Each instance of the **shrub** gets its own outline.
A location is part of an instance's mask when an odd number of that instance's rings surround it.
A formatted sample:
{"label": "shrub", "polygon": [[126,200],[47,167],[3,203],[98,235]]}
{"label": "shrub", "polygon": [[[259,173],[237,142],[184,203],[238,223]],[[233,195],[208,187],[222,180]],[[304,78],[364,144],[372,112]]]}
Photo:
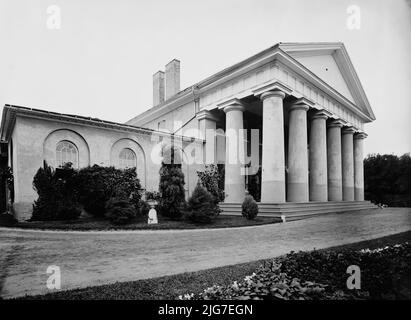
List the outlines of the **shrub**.
{"label": "shrub", "polygon": [[13,226],[17,224],[18,222],[14,217],[12,214],[7,213],[3,213],[1,214],[0,215],[0,226]]}
{"label": "shrub", "polygon": [[[281,299],[285,300],[306,299],[400,299],[406,298],[408,293],[406,281],[411,273],[411,267],[409,263],[411,252],[411,244],[407,242],[373,250],[364,249],[359,251],[347,250],[331,250],[290,253],[285,256],[279,257],[270,262],[265,263],[255,270],[253,274],[231,284],[223,286],[213,286],[206,289],[200,294],[180,296],[180,299],[205,299],[210,300],[247,299]],[[347,268],[351,265],[358,265],[361,269],[361,289],[351,290],[347,289]]]}
{"label": "shrub", "polygon": [[[406,243],[399,245],[395,245],[373,250],[349,251],[350,250],[330,251],[318,251],[291,253],[281,259],[281,271],[304,280],[317,281],[327,285],[334,291],[342,291],[348,294],[348,290],[346,286],[347,275],[346,270],[348,265],[358,265],[361,269],[361,291],[369,294],[370,298],[375,299],[398,298],[389,295],[395,292],[401,278],[411,274],[411,265],[409,264],[411,253],[411,243]],[[350,293],[355,294],[360,292],[354,291]]]}
{"label": "shrub", "polygon": [[219,212],[217,204],[215,203],[215,199],[201,184],[197,184],[196,188],[194,190],[192,195],[189,199],[186,207],[184,211],[184,215],[185,219],[195,223],[211,223],[217,216]]}
{"label": "shrub", "polygon": [[111,167],[106,167],[95,165],[84,168],[79,171],[77,181],[80,197],[80,202],[84,207],[87,212],[95,216],[104,216],[106,211],[106,203],[112,198],[129,199],[132,204],[134,205],[136,210],[138,210],[141,198],[140,192],[141,186],[135,170],[135,168],[133,168],[122,170]]}
{"label": "shrub", "polygon": [[167,164],[163,163],[160,172],[160,178],[159,191],[161,195],[158,205],[159,213],[164,216],[177,220],[182,217],[182,208],[185,202],[184,175],[179,165],[171,164]]}
{"label": "shrub", "polygon": [[71,168],[71,164],[68,164],[62,168],[54,170],[44,162],[43,167],[38,170],[33,180],[33,186],[38,194],[38,198],[33,205],[33,212],[31,220],[38,220],[42,221],[55,220],[64,220],[75,219],[79,217],[81,212],[77,197],[77,192],[75,188],[76,171]]}
{"label": "shrub", "polygon": [[159,192],[153,191],[147,191],[146,190],[145,195],[146,200],[152,200],[159,201],[159,200],[161,196]]}
{"label": "shrub", "polygon": [[139,214],[140,216],[145,218],[148,217],[149,210],[151,209],[150,205],[147,202],[143,200],[140,201],[139,210]]}
{"label": "shrub", "polygon": [[214,200],[217,204],[220,202],[224,201],[225,196],[224,189],[221,185],[222,175],[220,171],[216,165],[206,165],[204,171],[197,171],[197,174],[202,185],[202,186],[206,188],[208,192],[210,192],[214,198]]}
{"label": "shrub", "polygon": [[133,203],[129,200],[117,198],[112,198],[107,202],[106,207],[106,216],[113,224],[120,225],[126,224],[132,221],[136,216],[136,209]]}
{"label": "shrub", "polygon": [[256,202],[252,196],[247,194],[242,204],[242,215],[249,220],[253,220],[257,215],[258,213],[258,206]]}

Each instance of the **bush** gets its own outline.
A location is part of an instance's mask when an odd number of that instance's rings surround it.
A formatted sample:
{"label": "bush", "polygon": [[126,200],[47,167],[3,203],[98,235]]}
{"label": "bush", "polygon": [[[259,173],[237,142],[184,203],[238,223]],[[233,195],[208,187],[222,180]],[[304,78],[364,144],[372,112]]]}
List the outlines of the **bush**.
{"label": "bush", "polygon": [[53,169],[45,163],[43,167],[39,169],[34,178],[33,184],[39,196],[33,207],[33,211],[32,220],[68,220],[78,218],[81,213],[80,204],[83,205],[84,209],[89,213],[96,216],[104,216],[106,212],[106,204],[112,198],[123,199],[128,201],[133,205],[136,212],[139,212],[139,208],[141,199],[140,190],[140,183],[134,168],[122,170],[111,167],[103,167],[96,165],[82,169],[78,171],[71,168],[71,164],[67,164],[62,168]]}
{"label": "bush", "polygon": [[197,174],[202,185],[207,191],[211,193],[214,198],[214,200],[217,204],[220,202],[224,201],[225,196],[224,192],[224,188],[221,183],[222,179],[222,175],[219,171],[218,166],[214,165],[206,165],[204,171],[197,171]]}
{"label": "bush", "polygon": [[107,202],[105,210],[106,212],[106,216],[113,224],[120,225],[126,224],[132,221],[136,216],[136,209],[133,203],[129,200],[122,199],[118,198],[112,198]]}
{"label": "bush", "polygon": [[[213,286],[206,289],[200,294],[186,295],[179,297],[189,299],[223,300],[236,299],[279,299],[283,300],[310,299],[404,299],[407,295],[406,282],[411,272],[409,261],[411,254],[411,244],[407,242],[373,250],[364,249],[359,251],[347,250],[341,250],[337,251],[331,250],[291,253],[260,266],[253,274],[231,284],[223,286]],[[346,283],[348,278],[347,269],[349,265],[358,265],[361,269],[361,289],[349,290]]]}
{"label": "bush", "polygon": [[67,220],[79,218],[81,212],[80,206],[78,202],[77,192],[75,188],[76,171],[71,168],[71,164],[68,164],[62,168],[54,170],[44,162],[43,167],[38,170],[33,180],[33,186],[38,194],[38,198],[33,205],[33,212],[31,220],[47,221],[52,220]]}
{"label": "bush", "polygon": [[146,218],[148,217],[149,210],[152,208],[150,206],[146,201],[142,200],[140,201],[139,210],[139,214],[143,219],[143,217]]}
{"label": "bush", "polygon": [[4,227],[12,226],[16,225],[18,222],[14,217],[12,214],[7,213],[3,213],[1,214],[0,215],[0,226],[6,226]]}
{"label": "bush", "polygon": [[210,223],[218,216],[219,210],[218,206],[215,202],[215,198],[201,185],[198,183],[192,195],[188,201],[187,205],[184,211],[184,217],[188,220],[195,223]]}
{"label": "bush", "polygon": [[242,204],[242,215],[249,220],[252,220],[257,216],[258,212],[258,206],[256,202],[252,196],[247,194]]}
{"label": "bush", "polygon": [[364,185],[365,199],[370,200],[376,204],[381,203],[390,206],[408,206],[411,202],[411,157],[409,153],[399,157],[392,154],[372,154],[367,156],[364,160]]}
{"label": "bush", "polygon": [[182,216],[182,208],[185,202],[184,175],[179,165],[171,164],[167,164],[163,163],[160,172],[160,178],[159,191],[161,195],[158,205],[159,213],[162,215],[170,218],[176,220],[180,219]]}
{"label": "bush", "polygon": [[80,202],[84,207],[87,212],[95,216],[104,216],[106,211],[106,203],[112,198],[129,199],[137,211],[139,208],[141,197],[140,193],[141,189],[140,183],[134,168],[122,170],[111,167],[105,167],[94,165],[93,166],[84,168],[79,171],[77,181],[80,197]]}
{"label": "bush", "polygon": [[[342,291],[346,293],[356,294],[365,292],[373,299],[399,298],[391,296],[393,292],[399,292],[396,287],[400,285],[400,279],[411,274],[411,264],[409,263],[411,255],[411,243],[404,242],[405,244],[389,246],[373,250],[368,249],[357,251],[342,250],[340,251],[318,251],[291,253],[281,259],[281,271],[304,280],[317,281],[329,286],[332,291]],[[347,277],[346,270],[348,265],[356,265],[361,267],[361,292],[353,291],[348,290],[346,286]]]}

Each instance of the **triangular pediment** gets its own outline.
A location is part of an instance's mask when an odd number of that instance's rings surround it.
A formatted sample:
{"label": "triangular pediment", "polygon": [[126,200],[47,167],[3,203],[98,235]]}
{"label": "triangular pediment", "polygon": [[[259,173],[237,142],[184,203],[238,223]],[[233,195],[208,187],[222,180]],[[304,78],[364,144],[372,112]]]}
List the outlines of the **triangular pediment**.
{"label": "triangular pediment", "polygon": [[281,43],[280,48],[330,86],[359,108],[363,112],[373,118],[375,117],[364,92],[354,68],[342,43]]}

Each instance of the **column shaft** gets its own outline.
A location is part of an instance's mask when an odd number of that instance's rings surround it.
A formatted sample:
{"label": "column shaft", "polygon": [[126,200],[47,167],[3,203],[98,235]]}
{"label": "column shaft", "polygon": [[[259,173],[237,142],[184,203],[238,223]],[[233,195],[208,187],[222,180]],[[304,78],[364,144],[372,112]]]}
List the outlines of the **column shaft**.
{"label": "column shaft", "polygon": [[292,202],[309,202],[309,189],[308,166],[307,134],[307,114],[308,106],[304,104],[295,104],[290,108],[289,119],[289,133],[288,156],[288,166],[287,197],[287,201]]}
{"label": "column shaft", "polygon": [[353,142],[353,138],[354,130],[351,128],[347,128],[342,131],[342,183],[343,197],[343,201],[354,201],[354,159]]}
{"label": "column shaft", "polygon": [[309,179],[309,191],[310,201],[328,201],[327,172],[327,150],[326,127],[326,123],[327,115],[321,111],[313,115],[311,122],[309,142]]}
{"label": "column shaft", "polygon": [[362,133],[354,135],[354,201],[364,201],[364,178],[363,155],[363,141],[367,134]]}
{"label": "column shaft", "polygon": [[263,101],[263,135],[262,142],[263,146],[262,157],[262,172],[261,195],[261,202],[285,202],[285,169],[284,138],[283,101],[285,94],[280,91],[272,91],[261,94],[261,98]]}
{"label": "column shaft", "polygon": [[338,120],[330,123],[327,129],[327,164],[328,168],[327,173],[328,177],[328,201],[342,201],[342,169],[341,146],[341,131],[342,123]]}
{"label": "column shaft", "polygon": [[242,169],[245,161],[239,158],[245,155],[240,149],[245,145],[239,138],[242,133],[243,127],[243,114],[244,108],[239,104],[234,104],[224,108],[226,115],[226,151],[225,174],[225,203],[242,203],[245,195],[245,177],[242,173]]}

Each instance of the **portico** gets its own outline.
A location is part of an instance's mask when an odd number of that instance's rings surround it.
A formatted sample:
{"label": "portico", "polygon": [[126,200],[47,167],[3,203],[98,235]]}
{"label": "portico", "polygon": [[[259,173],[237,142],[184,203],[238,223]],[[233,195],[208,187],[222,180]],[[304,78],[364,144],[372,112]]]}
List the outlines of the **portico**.
{"label": "portico", "polygon": [[[225,122],[226,137],[225,190],[226,195],[225,202],[221,206],[226,214],[235,214],[249,189],[248,178],[241,173],[246,163],[233,165],[227,161],[236,153],[233,132],[252,129],[246,122],[252,113],[260,118],[261,131],[260,190],[259,207],[263,215],[268,215],[299,211],[304,212],[342,211],[371,207],[370,203],[364,201],[363,147],[366,136],[363,125],[374,118],[365,96],[342,46],[331,54],[339,66],[335,69],[341,78],[346,81],[340,92],[346,90],[346,96],[342,95],[329,84],[323,83],[319,78],[312,82],[302,75],[306,70],[298,69],[293,60],[287,60],[283,52],[279,53],[278,58],[255,72],[249,71],[251,75],[227,83],[204,103],[209,112],[216,110],[224,110]],[[294,58],[307,56],[316,50],[322,51],[324,48],[309,49],[291,45],[286,45]],[[224,95],[223,88],[232,88],[228,99],[221,99]],[[330,54],[330,50],[326,48],[324,55]],[[250,156],[251,147],[245,157]]]}
{"label": "portico", "polygon": [[[324,109],[318,109],[313,101],[306,98],[297,98],[292,96],[292,90],[285,85],[278,82],[255,90],[253,95],[260,100],[262,131],[261,188],[261,204],[275,204],[320,202],[363,201],[363,189],[364,181],[362,165],[364,132],[360,131],[341,119],[335,119],[332,113]],[[249,108],[248,99],[231,99],[219,105],[219,109],[224,111],[226,127],[225,204],[241,203],[247,190],[246,179],[242,171],[245,164],[244,159],[234,158],[238,155],[244,155],[244,149],[241,145],[240,132],[247,130],[244,125],[244,114]]]}

